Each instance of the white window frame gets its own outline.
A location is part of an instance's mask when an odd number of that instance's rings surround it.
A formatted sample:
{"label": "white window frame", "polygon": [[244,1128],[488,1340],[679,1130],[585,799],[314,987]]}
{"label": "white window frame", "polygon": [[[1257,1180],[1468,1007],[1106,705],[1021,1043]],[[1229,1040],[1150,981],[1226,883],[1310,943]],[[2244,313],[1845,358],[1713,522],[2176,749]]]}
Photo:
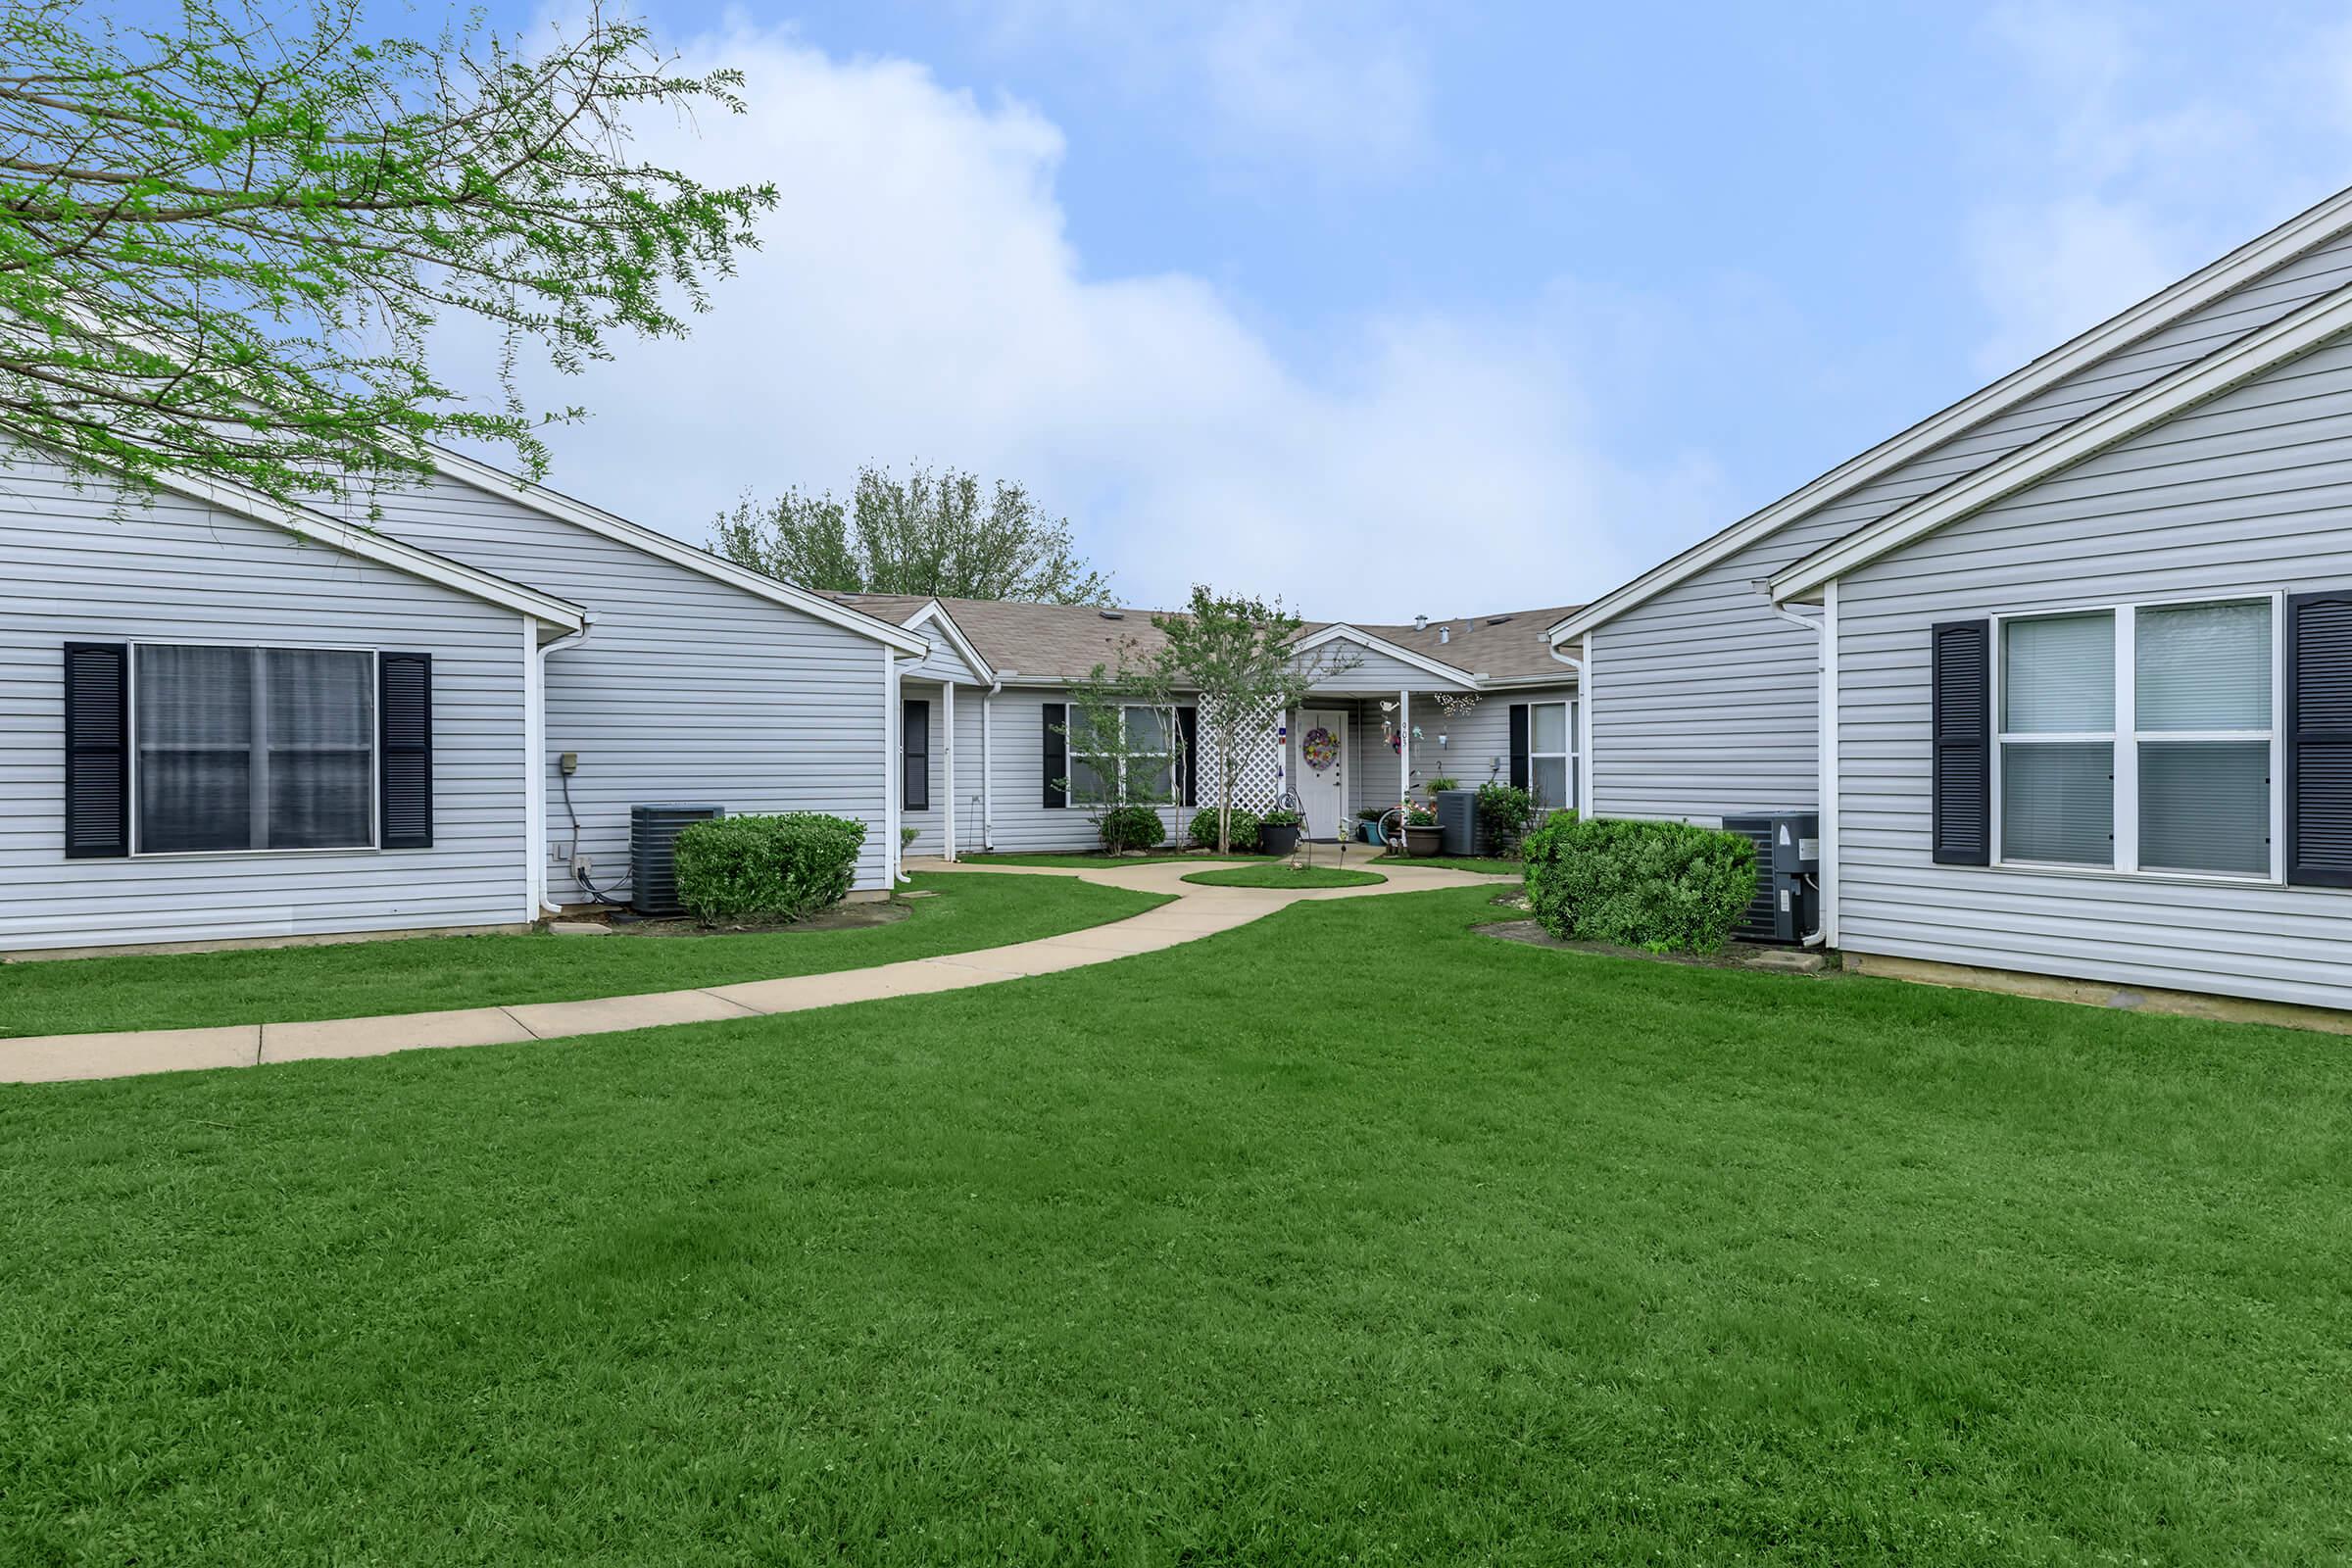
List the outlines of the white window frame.
{"label": "white window frame", "polygon": [[[1158,712],[1162,717],[1169,750],[1162,753],[1138,755],[1119,760],[1122,771],[1128,761],[1147,757],[1165,758],[1171,772],[1170,800],[1146,808],[1162,809],[1179,806],[1182,780],[1175,775],[1179,745],[1177,708],[1143,704],[1121,704],[1119,708],[1122,735],[1126,732],[1127,714],[1133,711]],[[1101,755],[1080,751],[1072,739],[1067,749],[1069,770],[1068,787],[1064,792],[1066,808],[1074,809],[1090,809],[1104,803],[1081,799],[1079,794],[1077,764],[1081,761],[1094,762],[1099,777],[1106,772],[1100,764],[1107,760]],[[1119,793],[1126,793],[1124,776],[1117,781]]]}
{"label": "white window frame", "polygon": [[[333,642],[296,643],[173,636],[130,640],[125,679],[125,720],[129,754],[127,808],[130,858],[162,860],[236,859],[262,856],[310,857],[381,853],[381,734],[379,670],[381,650],[375,646]],[[258,654],[270,651],[364,654],[369,662],[368,737],[370,762],[368,789],[368,838],[365,844],[304,848],[252,848],[233,850],[150,851],[140,848],[142,748],[138,726],[138,663],[143,648],[198,647],[242,649]]]}
{"label": "white window frame", "polygon": [[[1988,700],[1991,704],[1990,824],[1993,867],[2026,871],[2204,884],[2283,885],[2285,878],[2284,786],[2285,766],[2284,677],[2285,589],[2276,587],[2187,594],[1993,613]],[[2138,762],[2141,742],[2261,741],[2269,742],[2270,868],[2267,874],[2140,867]],[[2271,610],[2271,710],[2269,730],[2140,731],[2136,711],[2136,612],[2140,610],[2267,602]],[[2113,850],[2108,865],[2009,858],[2003,843],[2002,789],[2008,744],[2109,743],[2113,749]],[[2010,733],[2001,727],[2004,716],[2005,631],[2009,622],[2099,613],[2114,616],[2115,701],[2112,731]]]}
{"label": "white window frame", "polygon": [[[1542,702],[1530,702],[1528,726],[1529,754],[1528,783],[1531,797],[1534,793],[1536,774],[1535,763],[1541,760],[1560,760],[1563,763],[1567,802],[1544,808],[1575,810],[1580,808],[1577,760],[1579,755],[1578,711],[1581,699],[1570,698]],[[1563,710],[1563,734],[1565,751],[1539,751],[1535,744],[1536,727],[1535,711],[1544,708],[1559,708]]]}

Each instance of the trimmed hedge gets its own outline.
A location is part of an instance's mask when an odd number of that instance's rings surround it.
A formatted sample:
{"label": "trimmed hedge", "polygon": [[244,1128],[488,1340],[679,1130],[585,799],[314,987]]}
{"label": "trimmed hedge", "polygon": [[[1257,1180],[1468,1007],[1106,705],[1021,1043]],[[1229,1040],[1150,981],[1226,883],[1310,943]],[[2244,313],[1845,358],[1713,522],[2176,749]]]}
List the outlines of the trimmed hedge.
{"label": "trimmed hedge", "polygon": [[1754,845],[1742,835],[1675,822],[1587,819],[1563,811],[1525,839],[1526,884],[1535,917],[1556,937],[1636,947],[1654,952],[1707,953],[1718,952],[1756,893]]}
{"label": "trimmed hedge", "polygon": [[693,823],[681,830],[676,841],[676,877],[681,904],[704,920],[752,919],[798,921],[839,903],[850,890],[867,827],[863,822],[810,811],[774,814],[745,814]]}
{"label": "trimmed hedge", "polygon": [[[1255,851],[1259,819],[1255,813],[1236,807],[1230,814],[1231,843],[1236,851],[1249,852]],[[1218,812],[1214,808],[1200,810],[1191,820],[1188,831],[1189,840],[1195,847],[1211,850],[1217,847]]]}
{"label": "trimmed hedge", "polygon": [[1148,850],[1165,841],[1167,833],[1158,811],[1152,808],[1136,805],[1115,807],[1103,812],[1097,825],[1103,848],[1111,854]]}

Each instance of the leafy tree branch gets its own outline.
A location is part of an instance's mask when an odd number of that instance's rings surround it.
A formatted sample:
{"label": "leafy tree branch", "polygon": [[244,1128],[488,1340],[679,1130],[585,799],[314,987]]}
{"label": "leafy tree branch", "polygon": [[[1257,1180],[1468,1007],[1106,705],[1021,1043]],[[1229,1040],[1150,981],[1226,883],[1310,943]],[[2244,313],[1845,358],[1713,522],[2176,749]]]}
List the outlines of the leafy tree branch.
{"label": "leafy tree branch", "polygon": [[[546,464],[537,431],[582,411],[529,412],[518,395],[515,369],[527,351],[569,372],[608,355],[612,332],[678,336],[776,198],[768,185],[714,188],[631,154],[631,123],[646,114],[743,110],[738,73],[682,74],[640,24],[592,11],[576,30],[534,55],[473,22],[429,40],[366,38],[359,0],[324,0],[285,21],[259,0],[179,0],[171,24],[132,28],[90,0],[25,0],[0,17],[0,434],[138,481],[175,470],[231,479],[282,498],[334,487],[349,473],[420,471],[420,442],[466,437],[512,447],[535,475]],[[446,315],[486,321],[504,338],[493,406],[470,406],[435,372],[427,339]]]}

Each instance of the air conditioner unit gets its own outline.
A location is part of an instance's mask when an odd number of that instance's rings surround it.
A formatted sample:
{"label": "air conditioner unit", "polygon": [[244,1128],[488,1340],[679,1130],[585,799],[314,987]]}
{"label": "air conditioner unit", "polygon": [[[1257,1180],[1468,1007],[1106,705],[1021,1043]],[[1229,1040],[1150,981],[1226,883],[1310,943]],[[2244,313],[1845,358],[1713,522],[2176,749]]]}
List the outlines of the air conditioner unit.
{"label": "air conditioner unit", "polygon": [[724,808],[712,805],[662,804],[633,806],[631,812],[631,908],[643,915],[670,915],[684,912],[676,892],[675,840],[680,830],[691,823],[724,816]]}
{"label": "air conditioner unit", "polygon": [[1722,819],[1725,830],[1747,836],[1756,847],[1757,891],[1733,935],[1739,941],[1795,946],[1819,929],[1819,820],[1817,812],[1730,813]]}
{"label": "air conditioner unit", "polygon": [[1478,791],[1474,789],[1456,789],[1438,792],[1435,803],[1443,854],[1449,856],[1471,857],[1481,853],[1477,808]]}

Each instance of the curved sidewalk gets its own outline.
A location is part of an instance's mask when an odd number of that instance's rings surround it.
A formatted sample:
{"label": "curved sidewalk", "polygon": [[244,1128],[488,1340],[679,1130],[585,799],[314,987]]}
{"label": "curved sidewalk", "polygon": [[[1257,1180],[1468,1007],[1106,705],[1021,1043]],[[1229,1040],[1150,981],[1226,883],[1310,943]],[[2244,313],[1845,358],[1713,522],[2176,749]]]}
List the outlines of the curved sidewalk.
{"label": "curved sidewalk", "polygon": [[1174,902],[1122,920],[1018,944],[840,971],[649,994],[320,1021],[0,1039],[0,1082],[48,1082],[270,1063],[312,1058],[371,1056],[407,1050],[514,1043],[782,1013],[886,998],[956,990],[1112,961],[1119,957],[1170,948],[1248,923],[1295,903],[1507,883],[1507,878],[1442,868],[1383,865],[1384,885],[1298,892],[1200,887],[1181,880],[1205,864],[1195,860],[1087,869],[911,862],[907,869],[1064,876],[1143,892],[1176,895]]}

